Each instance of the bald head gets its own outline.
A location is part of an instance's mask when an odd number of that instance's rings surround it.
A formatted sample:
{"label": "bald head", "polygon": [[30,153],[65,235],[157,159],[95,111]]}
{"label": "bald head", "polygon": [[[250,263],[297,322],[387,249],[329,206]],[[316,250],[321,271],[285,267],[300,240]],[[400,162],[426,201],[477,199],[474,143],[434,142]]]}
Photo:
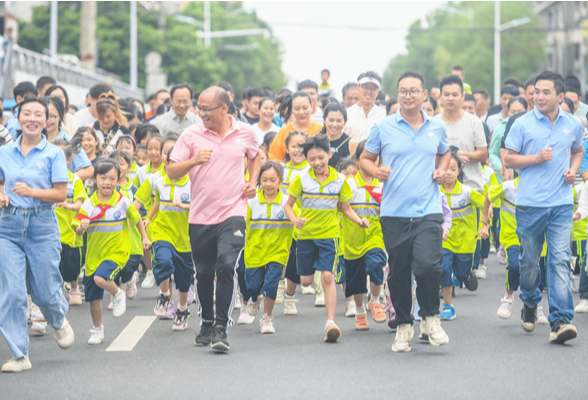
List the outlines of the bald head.
{"label": "bald head", "polygon": [[218,86],[214,86],[206,89],[199,95],[204,96],[208,99],[211,99],[217,105],[225,104],[229,106],[231,102],[229,94],[222,88]]}
{"label": "bald head", "polygon": [[206,89],[201,93],[198,99],[198,108],[201,110],[200,115],[205,126],[217,133],[226,122],[228,108],[231,102],[228,94],[222,87],[214,86]]}

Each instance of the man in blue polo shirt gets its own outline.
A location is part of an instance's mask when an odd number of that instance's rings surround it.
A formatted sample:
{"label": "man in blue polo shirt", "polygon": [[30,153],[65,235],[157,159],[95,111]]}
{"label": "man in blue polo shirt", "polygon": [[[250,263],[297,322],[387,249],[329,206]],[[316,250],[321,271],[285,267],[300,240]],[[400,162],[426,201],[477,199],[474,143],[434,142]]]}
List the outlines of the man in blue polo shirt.
{"label": "man in blue polo shirt", "polygon": [[506,140],[505,167],[518,169],[520,178],[517,192],[516,207],[517,232],[523,250],[520,256],[520,297],[524,304],[521,313],[521,325],[526,332],[533,332],[537,321],[537,305],[541,301],[539,261],[545,237],[548,245],[547,268],[547,286],[550,311],[549,320],[551,328],[550,342],[563,343],[578,336],[576,329],[571,323],[574,316],[573,302],[570,284],[570,244],[573,210],[573,184],[582,160],[583,126],[579,120],[563,111],[559,104],[563,99],[564,82],[561,75],[545,70],[535,78],[535,108],[514,123]]}
{"label": "man in blue polo shirt", "polygon": [[[416,294],[420,306],[421,326],[421,338],[426,339],[434,346],[446,344],[449,340],[440,323],[439,312],[440,263],[442,255],[442,210],[439,185],[445,181],[445,171],[449,164],[450,156],[445,127],[440,121],[430,118],[421,108],[428,95],[424,77],[416,72],[406,72],[400,75],[397,86],[400,110],[395,114],[375,123],[371,130],[360,161],[362,169],[384,183],[380,214],[383,235],[391,269],[388,279],[392,302],[395,310],[398,327],[392,351],[411,351],[410,342],[414,334],[411,310],[412,300],[411,266],[417,282]],[[379,155],[384,165],[378,168],[376,161]]]}

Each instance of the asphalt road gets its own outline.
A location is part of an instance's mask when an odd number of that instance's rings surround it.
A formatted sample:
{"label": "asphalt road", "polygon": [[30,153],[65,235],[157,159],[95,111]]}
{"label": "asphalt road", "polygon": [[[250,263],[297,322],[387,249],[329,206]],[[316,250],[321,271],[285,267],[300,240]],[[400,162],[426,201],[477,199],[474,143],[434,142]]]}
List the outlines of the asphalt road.
{"label": "asphalt road", "polygon": [[[194,304],[188,329],[183,332],[171,332],[171,321],[155,320],[131,352],[106,352],[107,348],[135,316],[152,316],[157,289],[139,290],[137,297],[128,303],[124,317],[114,319],[104,303],[105,342],[99,346],[87,346],[91,321],[88,304],[71,308],[67,316],[76,334],[76,344],[66,352],[58,348],[48,327],[46,336],[38,336],[32,331],[29,352],[33,369],[19,374],[0,374],[0,399],[37,398],[49,399],[86,398],[150,399],[154,398],[241,399],[280,398],[398,398],[404,396],[439,399],[486,398],[585,398],[588,388],[586,377],[588,354],[588,315],[578,315],[574,322],[579,332],[578,338],[565,345],[549,345],[549,326],[539,325],[531,335],[522,330],[519,319],[521,303],[517,297],[512,317],[504,322],[495,315],[504,291],[505,267],[495,262],[495,254],[491,254],[488,263],[488,277],[473,294],[458,288],[455,300],[457,320],[442,323],[451,340],[446,346],[436,348],[413,339],[412,352],[397,354],[390,350],[395,334],[384,324],[375,324],[370,315],[370,331],[355,332],[353,318],[345,318],[343,295],[339,290],[338,321],[343,334],[337,344],[323,344],[323,328],[326,318],[324,308],[314,308],[314,297],[298,295],[298,316],[283,316],[283,305],[276,305],[274,323],[276,335],[261,335],[258,321],[251,325],[236,325],[229,330],[230,353],[216,354],[209,348],[196,348],[193,339],[200,328]],[[8,346],[0,338],[0,361],[12,358]],[[542,304],[547,311],[547,302],[545,298]],[[580,300],[574,293],[575,305]]]}

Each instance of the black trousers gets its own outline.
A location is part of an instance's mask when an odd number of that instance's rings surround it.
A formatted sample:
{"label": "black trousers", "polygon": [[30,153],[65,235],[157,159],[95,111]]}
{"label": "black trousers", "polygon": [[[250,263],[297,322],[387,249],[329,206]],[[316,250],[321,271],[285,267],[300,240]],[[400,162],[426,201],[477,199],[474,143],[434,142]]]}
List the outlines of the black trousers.
{"label": "black trousers", "polygon": [[[245,244],[246,226],[244,217],[232,217],[216,225],[204,225],[190,224],[189,229],[192,257],[195,268],[196,295],[199,301],[199,312],[203,321],[216,321],[217,325],[228,326],[233,325],[234,321],[230,317],[234,305],[237,288],[237,271],[238,261]],[[216,318],[215,318],[213,297],[214,293],[214,284],[215,274],[217,279],[216,288]]]}
{"label": "black trousers", "polygon": [[419,315],[423,318],[439,314],[439,293],[441,274],[440,264],[442,255],[442,226],[443,218],[441,214],[431,214],[420,218],[381,217],[381,224],[386,250],[389,256],[390,272],[388,278],[388,282],[391,298],[396,314],[397,324],[413,324],[413,317],[411,313],[412,299],[412,282],[411,271],[414,275],[417,285],[416,294],[420,309]]}

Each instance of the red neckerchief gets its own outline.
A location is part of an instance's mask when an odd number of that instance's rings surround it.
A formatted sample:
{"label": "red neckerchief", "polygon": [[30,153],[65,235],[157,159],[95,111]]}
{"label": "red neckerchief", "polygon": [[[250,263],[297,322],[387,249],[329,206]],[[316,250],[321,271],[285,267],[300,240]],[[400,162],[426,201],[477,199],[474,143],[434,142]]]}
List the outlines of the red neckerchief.
{"label": "red neckerchief", "polygon": [[[99,220],[103,217],[104,217],[106,210],[113,207],[111,205],[97,204],[96,207],[100,208],[100,212],[96,215],[92,217],[90,217],[81,213],[79,213],[75,218],[81,221],[82,220],[87,219],[91,221],[94,221]],[[122,193],[121,195],[119,191],[118,194],[118,201],[122,197]]]}
{"label": "red neckerchief", "polygon": [[374,186],[366,185],[362,187],[365,188],[370,194],[375,201],[379,204],[381,204],[383,185],[378,186]]}

